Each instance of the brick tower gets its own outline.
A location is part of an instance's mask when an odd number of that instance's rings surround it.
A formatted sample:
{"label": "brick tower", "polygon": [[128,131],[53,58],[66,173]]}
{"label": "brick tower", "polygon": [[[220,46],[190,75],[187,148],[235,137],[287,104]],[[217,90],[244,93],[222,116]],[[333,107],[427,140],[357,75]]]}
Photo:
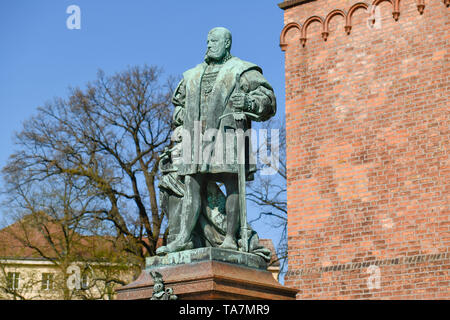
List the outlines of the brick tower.
{"label": "brick tower", "polygon": [[450,185],[449,134],[450,120],[449,98],[450,0],[305,0],[291,0],[278,4],[284,11],[285,26],[280,35],[280,47],[285,52],[288,191],[288,231],[289,267],[284,284],[299,290],[298,299],[450,299],[450,293],[450,214],[449,203]]}

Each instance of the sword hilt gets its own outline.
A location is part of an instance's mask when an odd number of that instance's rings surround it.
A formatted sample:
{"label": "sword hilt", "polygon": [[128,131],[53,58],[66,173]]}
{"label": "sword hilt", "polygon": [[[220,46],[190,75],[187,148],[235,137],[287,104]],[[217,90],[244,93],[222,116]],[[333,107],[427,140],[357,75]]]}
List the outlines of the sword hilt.
{"label": "sword hilt", "polygon": [[249,112],[245,112],[243,111],[241,112],[233,112],[225,114],[219,117],[219,120],[221,120],[226,117],[232,115],[234,116],[235,120],[245,120],[247,116],[255,118],[257,118],[257,115]]}

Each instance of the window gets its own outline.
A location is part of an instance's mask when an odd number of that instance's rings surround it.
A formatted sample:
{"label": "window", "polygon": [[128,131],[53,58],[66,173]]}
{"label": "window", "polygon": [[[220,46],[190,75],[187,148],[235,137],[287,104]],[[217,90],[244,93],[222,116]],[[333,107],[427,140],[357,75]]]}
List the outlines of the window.
{"label": "window", "polygon": [[7,285],[10,290],[17,290],[19,287],[19,280],[20,274],[17,272],[8,272],[7,277]]}
{"label": "window", "polygon": [[42,278],[41,289],[44,290],[49,290],[53,289],[53,276],[55,276],[51,273],[44,273],[42,274]]}

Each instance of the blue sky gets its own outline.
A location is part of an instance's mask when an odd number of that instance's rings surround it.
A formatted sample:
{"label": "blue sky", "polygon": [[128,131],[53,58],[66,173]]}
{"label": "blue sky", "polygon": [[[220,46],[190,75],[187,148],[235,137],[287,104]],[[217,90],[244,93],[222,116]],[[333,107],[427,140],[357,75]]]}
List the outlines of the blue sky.
{"label": "blue sky", "polygon": [[[231,30],[233,37],[232,54],[260,65],[264,69],[264,74],[274,88],[278,103],[277,117],[284,118],[284,55],[279,47],[279,35],[283,27],[283,12],[276,4],[281,1],[265,0],[191,0],[156,1],[152,0],[70,0],[5,0],[0,3],[0,167],[4,166],[14,147],[12,140],[14,133],[22,128],[22,122],[34,114],[37,107],[56,97],[67,97],[69,87],[83,86],[87,81],[94,80],[99,67],[109,74],[122,70],[128,66],[145,64],[162,66],[168,75],[180,76],[183,72],[201,62],[205,54],[207,32],[213,27],[224,26]],[[81,30],[69,30],[66,26],[66,21],[69,16],[66,12],[67,7],[74,4],[81,8]],[[257,229],[261,237],[277,238],[270,229],[260,225]]]}

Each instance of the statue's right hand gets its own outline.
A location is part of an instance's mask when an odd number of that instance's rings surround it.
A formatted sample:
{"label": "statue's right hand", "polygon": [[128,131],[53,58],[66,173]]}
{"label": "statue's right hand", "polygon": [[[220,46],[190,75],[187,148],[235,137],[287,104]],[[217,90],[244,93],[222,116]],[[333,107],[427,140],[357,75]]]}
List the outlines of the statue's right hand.
{"label": "statue's right hand", "polygon": [[246,96],[245,93],[234,93],[230,98],[231,101],[234,109],[237,112],[242,112],[245,106],[245,100]]}

